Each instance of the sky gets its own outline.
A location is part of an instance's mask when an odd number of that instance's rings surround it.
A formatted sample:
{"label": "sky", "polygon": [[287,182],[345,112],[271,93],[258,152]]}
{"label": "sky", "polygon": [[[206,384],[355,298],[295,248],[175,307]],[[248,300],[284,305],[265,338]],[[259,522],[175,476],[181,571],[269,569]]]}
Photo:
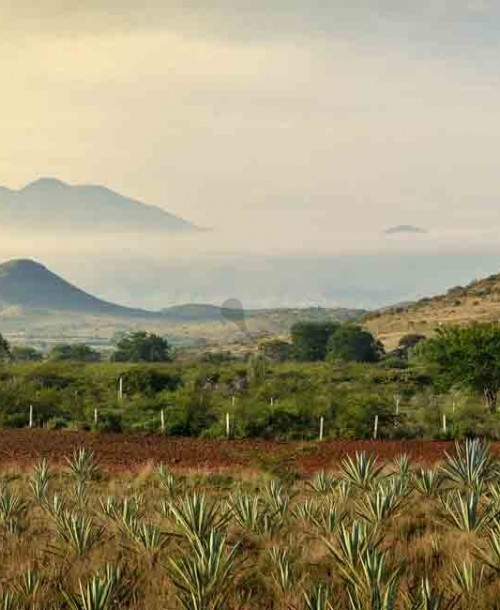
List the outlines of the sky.
{"label": "sky", "polygon": [[[156,205],[214,231],[201,236],[137,245],[153,259],[251,252],[255,254],[359,255],[369,253],[428,254],[488,248],[498,251],[500,181],[496,164],[500,155],[500,39],[500,3],[495,0],[260,0],[0,0],[0,76],[2,83],[0,123],[0,184],[17,189],[41,176],[53,176],[68,182],[102,184],[123,194]],[[20,239],[3,235],[0,255],[30,256],[29,244],[38,244],[33,252],[71,272],[62,254],[83,253],[85,246],[112,258],[121,247],[110,239],[84,244],[61,238],[57,243],[32,240],[32,235]],[[428,234],[387,238],[384,229],[401,223],[427,228]]]}
{"label": "sky", "polygon": [[499,223],[497,161],[500,151],[500,80],[498,75],[500,3],[477,0],[358,0],[348,3],[342,1],[254,0],[122,0],[118,3],[93,0],[0,0],[0,73],[2,84],[0,183],[15,189],[40,176],[55,176],[70,183],[102,183],[125,194],[161,206],[197,223],[248,235],[261,227],[272,227],[291,248],[306,231],[309,236],[371,231],[402,223],[446,231],[488,232]]}

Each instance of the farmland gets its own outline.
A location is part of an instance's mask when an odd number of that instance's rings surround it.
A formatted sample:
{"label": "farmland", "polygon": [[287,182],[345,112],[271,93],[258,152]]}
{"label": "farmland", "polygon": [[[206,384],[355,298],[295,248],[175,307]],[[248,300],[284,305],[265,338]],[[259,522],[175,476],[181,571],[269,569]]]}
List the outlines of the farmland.
{"label": "farmland", "polygon": [[[103,470],[109,473],[138,473],[150,469],[157,463],[164,463],[171,469],[182,473],[189,472],[238,474],[242,472],[270,473],[274,472],[283,475],[309,476],[323,469],[336,468],[342,459],[360,450],[375,454],[382,459],[390,460],[404,453],[420,465],[432,465],[442,459],[446,451],[452,451],[453,441],[423,441],[419,440],[383,441],[328,440],[322,442],[280,441],[249,439],[228,440],[167,437],[156,434],[116,434],[100,432],[13,429],[0,431],[0,470],[26,471],[38,458],[47,458],[55,466],[65,465],[65,456],[70,455],[76,448],[83,447],[95,454]],[[500,443],[494,443],[492,447],[493,454],[500,454]]]}
{"label": "farmland", "polygon": [[[156,447],[147,468],[131,472],[125,467],[140,461],[138,437],[122,436],[121,472],[111,469],[110,455],[119,451],[111,436],[21,431],[1,439],[3,464],[0,489],[0,516],[2,571],[0,579],[1,607],[5,609],[133,610],[394,610],[443,609],[483,610],[497,608],[500,594],[499,464],[488,446],[476,440],[459,445],[412,443],[353,444],[325,443],[320,448],[333,459],[330,468],[283,477],[262,469],[246,470],[245,457],[226,472],[202,471],[203,460],[182,472],[188,452],[212,446],[195,440],[172,447],[180,462],[157,462],[158,457],[169,459],[167,438],[162,445],[144,437],[143,448]],[[219,456],[232,446],[235,453],[243,453],[244,443],[218,443]],[[62,451],[83,441],[89,448],[96,438],[95,453],[81,447],[63,457]],[[269,443],[253,450],[278,451],[280,444]],[[440,454],[440,462],[422,467],[422,462]],[[32,458],[37,451],[50,454],[50,461]],[[17,444],[18,467],[4,462],[9,456],[14,459]],[[416,459],[397,453],[407,449]],[[355,449],[360,451],[341,457],[344,451]],[[385,459],[370,452],[377,448]]]}

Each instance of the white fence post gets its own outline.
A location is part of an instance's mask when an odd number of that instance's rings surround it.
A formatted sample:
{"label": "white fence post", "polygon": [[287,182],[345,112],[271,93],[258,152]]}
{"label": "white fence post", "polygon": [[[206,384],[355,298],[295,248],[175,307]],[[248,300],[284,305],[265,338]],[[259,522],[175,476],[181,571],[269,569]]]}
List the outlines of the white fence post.
{"label": "white fence post", "polygon": [[161,420],[161,431],[164,432],[165,432],[165,419],[164,410],[162,409],[160,414]]}
{"label": "white fence post", "polygon": [[98,412],[97,408],[95,409],[94,410],[94,423],[97,427],[98,421]]}
{"label": "white fence post", "polygon": [[120,377],[119,382],[118,397],[119,401],[122,401],[123,399],[123,377]]}
{"label": "white fence post", "polygon": [[323,439],[324,431],[324,419],[323,415],[320,419],[320,424],[319,439],[320,443]]}
{"label": "white fence post", "polygon": [[231,402],[233,408],[236,404],[236,398],[233,394]]}
{"label": "white fence post", "polygon": [[443,433],[446,434],[447,430],[447,425],[446,414],[443,414],[442,419],[442,423]]}
{"label": "white fence post", "polygon": [[30,429],[33,428],[33,407],[34,406],[30,405],[29,412],[29,427]]}
{"label": "white fence post", "polygon": [[378,426],[379,416],[377,415],[375,415],[374,425],[373,436],[374,439],[377,439],[378,433]]}
{"label": "white fence post", "polygon": [[226,435],[228,439],[230,436],[230,414],[228,413],[226,413]]}

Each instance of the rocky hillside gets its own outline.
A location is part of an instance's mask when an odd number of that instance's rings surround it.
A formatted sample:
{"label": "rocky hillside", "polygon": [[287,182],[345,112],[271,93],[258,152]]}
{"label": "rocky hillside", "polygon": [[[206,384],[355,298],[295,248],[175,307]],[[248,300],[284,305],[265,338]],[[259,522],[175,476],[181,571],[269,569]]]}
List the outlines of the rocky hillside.
{"label": "rocky hillside", "polygon": [[477,280],[466,286],[457,286],[448,290],[445,294],[429,298],[425,298],[413,303],[396,306],[368,314],[365,318],[366,326],[390,349],[396,346],[400,338],[407,333],[419,333],[430,336],[440,324],[463,324],[475,321],[487,321],[500,320],[500,273],[481,280]]}

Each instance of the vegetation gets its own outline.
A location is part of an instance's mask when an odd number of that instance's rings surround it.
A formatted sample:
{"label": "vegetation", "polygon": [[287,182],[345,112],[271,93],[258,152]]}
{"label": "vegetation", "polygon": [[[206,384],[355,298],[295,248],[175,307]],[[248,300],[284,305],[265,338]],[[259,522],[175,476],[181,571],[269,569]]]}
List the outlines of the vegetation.
{"label": "vegetation", "polygon": [[171,347],[166,339],[153,333],[148,333],[143,330],[124,334],[119,340],[117,344],[117,348],[113,356],[115,361],[120,362],[168,362],[172,360]]}
{"label": "vegetation", "polygon": [[389,463],[362,452],[346,457],[336,470],[318,472],[310,478],[278,479],[256,471],[249,477],[240,472],[181,474],[160,463],[137,475],[103,473],[93,452],[78,448],[58,470],[44,459],[33,465],[31,474],[3,475],[0,488],[0,525],[3,554],[1,608],[43,608],[47,610],[112,610],[125,607],[134,610],[290,610],[403,610],[432,609],[484,610],[497,607],[500,590],[500,538],[498,486],[500,482],[500,466],[485,443],[475,440],[459,444],[442,462],[422,471],[403,454]]}

